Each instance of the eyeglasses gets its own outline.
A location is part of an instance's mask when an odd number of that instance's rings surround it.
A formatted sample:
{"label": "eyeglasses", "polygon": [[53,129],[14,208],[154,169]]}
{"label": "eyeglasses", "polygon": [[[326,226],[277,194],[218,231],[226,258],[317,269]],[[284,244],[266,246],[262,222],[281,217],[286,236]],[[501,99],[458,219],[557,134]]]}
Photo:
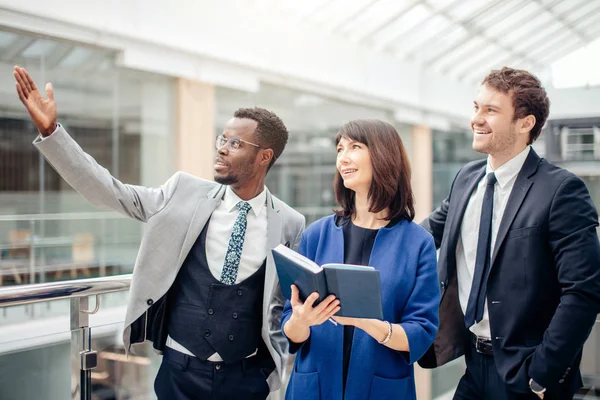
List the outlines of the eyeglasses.
{"label": "eyeglasses", "polygon": [[230,138],[226,138],[222,135],[218,135],[216,139],[216,150],[227,144],[228,150],[233,151],[238,150],[241,146],[241,142],[243,142],[253,146],[257,148],[261,148],[261,146],[244,140],[237,137]]}

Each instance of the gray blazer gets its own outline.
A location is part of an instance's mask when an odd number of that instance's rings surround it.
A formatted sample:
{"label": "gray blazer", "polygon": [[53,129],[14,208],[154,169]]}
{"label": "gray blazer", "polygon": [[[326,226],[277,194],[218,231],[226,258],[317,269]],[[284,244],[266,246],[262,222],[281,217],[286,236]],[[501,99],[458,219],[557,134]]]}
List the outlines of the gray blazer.
{"label": "gray blazer", "polygon": [[[135,351],[136,344],[130,343],[131,324],[146,313],[153,302],[163,297],[172,285],[185,258],[212,213],[221,201],[224,187],[212,181],[204,180],[179,171],[159,188],[149,188],[125,184],[114,178],[76,143],[60,125],[58,130],[47,138],[38,137],[33,143],[67,183],[91,203],[100,208],[114,210],[129,217],[147,223],[135,264],[123,336],[126,351]],[[267,379],[271,392],[279,389],[288,354],[287,341],[281,332],[280,319],[285,300],[282,295],[271,252],[268,253],[264,289],[262,337],[275,363],[276,369]],[[296,250],[305,226],[305,218],[267,191],[268,245],[270,250],[280,244],[287,244]]]}

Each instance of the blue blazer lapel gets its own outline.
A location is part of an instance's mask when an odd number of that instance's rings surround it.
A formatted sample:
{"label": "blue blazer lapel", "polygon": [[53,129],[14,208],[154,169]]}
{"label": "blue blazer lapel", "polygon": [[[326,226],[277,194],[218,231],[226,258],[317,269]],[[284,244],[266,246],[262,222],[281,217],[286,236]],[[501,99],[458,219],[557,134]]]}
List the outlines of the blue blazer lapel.
{"label": "blue blazer lapel", "polygon": [[492,268],[501,246],[529,190],[533,183],[529,178],[536,172],[541,159],[532,148],[521,170],[518,175],[510,195],[501,221],[492,255],[490,267]]}

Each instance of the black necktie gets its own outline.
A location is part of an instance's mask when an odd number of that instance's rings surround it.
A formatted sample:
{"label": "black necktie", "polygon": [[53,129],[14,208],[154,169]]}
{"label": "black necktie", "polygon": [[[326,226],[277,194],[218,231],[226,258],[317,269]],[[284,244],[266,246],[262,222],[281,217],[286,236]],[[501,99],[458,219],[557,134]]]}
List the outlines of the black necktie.
{"label": "black necktie", "polygon": [[479,323],[483,318],[486,295],[486,284],[490,269],[490,255],[494,191],[494,186],[497,180],[493,172],[486,175],[487,183],[484,196],[481,214],[475,265],[473,280],[465,316],[465,322],[467,329],[475,323]]}

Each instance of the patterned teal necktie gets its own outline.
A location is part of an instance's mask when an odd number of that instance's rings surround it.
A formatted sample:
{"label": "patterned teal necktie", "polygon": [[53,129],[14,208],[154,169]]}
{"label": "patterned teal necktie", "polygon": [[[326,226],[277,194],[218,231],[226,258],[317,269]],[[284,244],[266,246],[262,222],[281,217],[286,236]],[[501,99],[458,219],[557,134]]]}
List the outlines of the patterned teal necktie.
{"label": "patterned teal necktie", "polygon": [[238,273],[238,269],[241,258],[247,224],[247,215],[252,206],[247,202],[241,201],[235,206],[240,210],[237,218],[234,224],[232,233],[229,241],[221,276],[220,281],[228,285],[233,285],[236,281]]}

